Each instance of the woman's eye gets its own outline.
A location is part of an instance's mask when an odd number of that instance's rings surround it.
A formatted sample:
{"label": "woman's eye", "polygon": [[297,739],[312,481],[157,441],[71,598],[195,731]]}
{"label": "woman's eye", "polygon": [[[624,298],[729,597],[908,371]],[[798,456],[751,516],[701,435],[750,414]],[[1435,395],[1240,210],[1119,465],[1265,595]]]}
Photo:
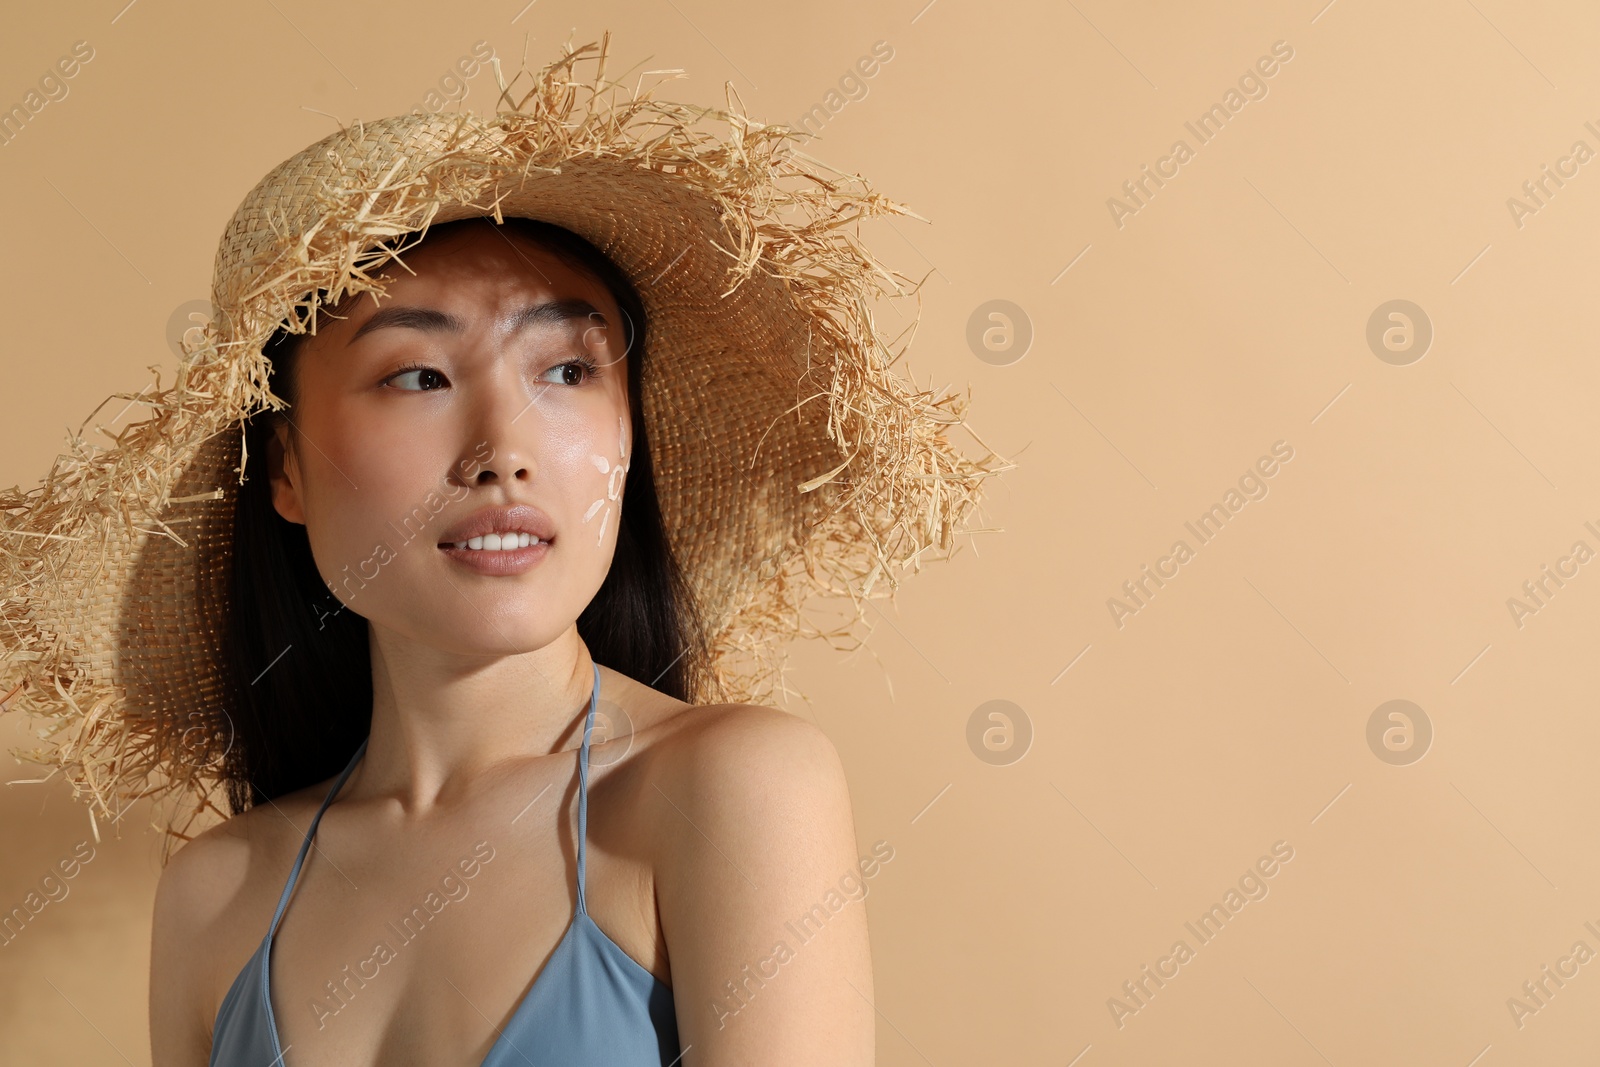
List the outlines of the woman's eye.
{"label": "woman's eye", "polygon": [[542,379],[549,381],[551,375],[560,375],[553,383],[571,386],[582,384],[585,376],[591,373],[590,365],[580,360],[573,360],[552,367],[543,374]]}
{"label": "woman's eye", "polygon": [[[438,371],[431,368],[414,368],[399,373],[388,380],[390,384],[407,391],[432,391],[444,383],[444,378]],[[409,384],[415,381],[415,385]]]}

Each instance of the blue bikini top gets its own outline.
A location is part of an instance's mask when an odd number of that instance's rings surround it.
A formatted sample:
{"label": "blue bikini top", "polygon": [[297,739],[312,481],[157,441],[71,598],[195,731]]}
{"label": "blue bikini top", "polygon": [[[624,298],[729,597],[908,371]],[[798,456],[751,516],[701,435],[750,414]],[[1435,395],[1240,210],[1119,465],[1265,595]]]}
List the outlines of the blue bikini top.
{"label": "blue bikini top", "polygon": [[[568,928],[544,968],[505,1023],[481,1067],[524,1067],[529,1064],[568,1067],[671,1067],[681,1056],[672,990],[625,952],[590,919],[585,900],[585,854],[589,750],[600,685],[598,664],[578,762],[580,779],[577,848],[577,907]],[[234,981],[220,1006],[214,1025],[210,1067],[293,1067],[279,1041],[270,992],[270,967],[273,938],[295,886],[322,815],[342,787],[367,748],[364,739],[311,821],[265,937]]]}

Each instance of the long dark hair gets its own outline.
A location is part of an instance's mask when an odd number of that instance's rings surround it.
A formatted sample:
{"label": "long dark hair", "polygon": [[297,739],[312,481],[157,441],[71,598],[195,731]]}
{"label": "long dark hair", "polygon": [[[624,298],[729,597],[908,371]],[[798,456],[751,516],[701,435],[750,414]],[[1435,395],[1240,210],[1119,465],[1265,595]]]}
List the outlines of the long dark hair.
{"label": "long dark hair", "polygon": [[[267,469],[268,443],[283,415],[263,410],[245,423],[246,479],[237,498],[227,632],[223,635],[227,706],[234,739],[223,765],[233,814],[338,774],[370,730],[373,696],[367,620],[339,602],[324,585],[314,562],[304,526],[284,520],[273,508]],[[596,661],[681,700],[693,702],[700,694],[707,667],[707,652],[697,605],[666,536],[655,485],[641,393],[645,357],[645,308],[631,280],[611,259],[579,234],[548,222],[508,217],[503,228],[534,241],[607,286],[623,313],[633,448],[612,565],[598,592],[577,619],[578,632]],[[271,360],[270,388],[293,408],[297,400],[295,363],[302,336],[281,328],[262,350]],[[465,225],[496,225],[489,219],[472,218],[431,226],[423,240]]]}

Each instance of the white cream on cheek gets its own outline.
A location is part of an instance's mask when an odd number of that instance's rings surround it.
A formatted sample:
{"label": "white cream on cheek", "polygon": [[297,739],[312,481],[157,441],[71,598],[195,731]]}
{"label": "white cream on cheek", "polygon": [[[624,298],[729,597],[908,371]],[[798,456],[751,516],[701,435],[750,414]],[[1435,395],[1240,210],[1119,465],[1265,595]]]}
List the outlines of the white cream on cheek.
{"label": "white cream on cheek", "polygon": [[621,461],[614,463],[599,454],[592,454],[590,458],[600,473],[608,475],[606,496],[592,502],[582,518],[586,525],[596,514],[604,510],[598,532],[597,545],[603,544],[603,539],[613,504],[619,501],[623,491],[626,473],[631,463],[628,445],[626,420],[619,415],[619,431],[618,450]]}

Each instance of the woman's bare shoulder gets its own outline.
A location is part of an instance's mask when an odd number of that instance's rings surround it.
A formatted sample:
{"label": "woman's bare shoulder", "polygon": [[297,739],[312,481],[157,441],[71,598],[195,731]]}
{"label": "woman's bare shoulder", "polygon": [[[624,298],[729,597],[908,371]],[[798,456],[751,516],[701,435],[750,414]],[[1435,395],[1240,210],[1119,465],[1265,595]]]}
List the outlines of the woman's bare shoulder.
{"label": "woman's bare shoulder", "polygon": [[840,756],[829,735],[809,719],[774,707],[750,704],[687,705],[662,726],[662,737],[650,749],[650,776],[661,796],[670,800],[669,813],[680,823],[687,819],[703,827],[708,823],[744,829],[771,828],[770,818],[805,813],[808,818],[848,822],[850,805],[845,774]]}
{"label": "woman's bare shoulder", "polygon": [[224,965],[243,947],[259,941],[306,827],[332,780],[252,807],[202,831],[173,852],[158,880],[152,926],[153,949],[168,949],[167,959],[193,961],[203,977],[210,964]]}
{"label": "woman's bare shoulder", "polygon": [[208,914],[225,909],[252,877],[268,869],[284,865],[301,838],[294,828],[306,826],[332,780],[271,800],[265,801],[219,822],[189,840],[173,853],[161,875],[157,891],[158,907],[164,899],[171,910],[189,916],[191,921],[202,920]]}
{"label": "woman's bare shoulder", "polygon": [[636,734],[620,767],[635,794],[640,823],[661,854],[676,855],[674,845],[686,824],[727,823],[759,826],[774,807],[804,812],[837,822],[848,820],[849,800],[841,759],[830,737],[811,720],[776,707],[744,703],[691,704],[627,678],[620,688]]}
{"label": "woman's bare shoulder", "polygon": [[781,754],[798,745],[798,751],[815,756],[835,752],[831,739],[812,721],[791,712],[765,705],[730,703],[722,704],[682,705],[666,724],[664,742],[675,760],[699,763],[709,760],[740,762],[744,759]]}

